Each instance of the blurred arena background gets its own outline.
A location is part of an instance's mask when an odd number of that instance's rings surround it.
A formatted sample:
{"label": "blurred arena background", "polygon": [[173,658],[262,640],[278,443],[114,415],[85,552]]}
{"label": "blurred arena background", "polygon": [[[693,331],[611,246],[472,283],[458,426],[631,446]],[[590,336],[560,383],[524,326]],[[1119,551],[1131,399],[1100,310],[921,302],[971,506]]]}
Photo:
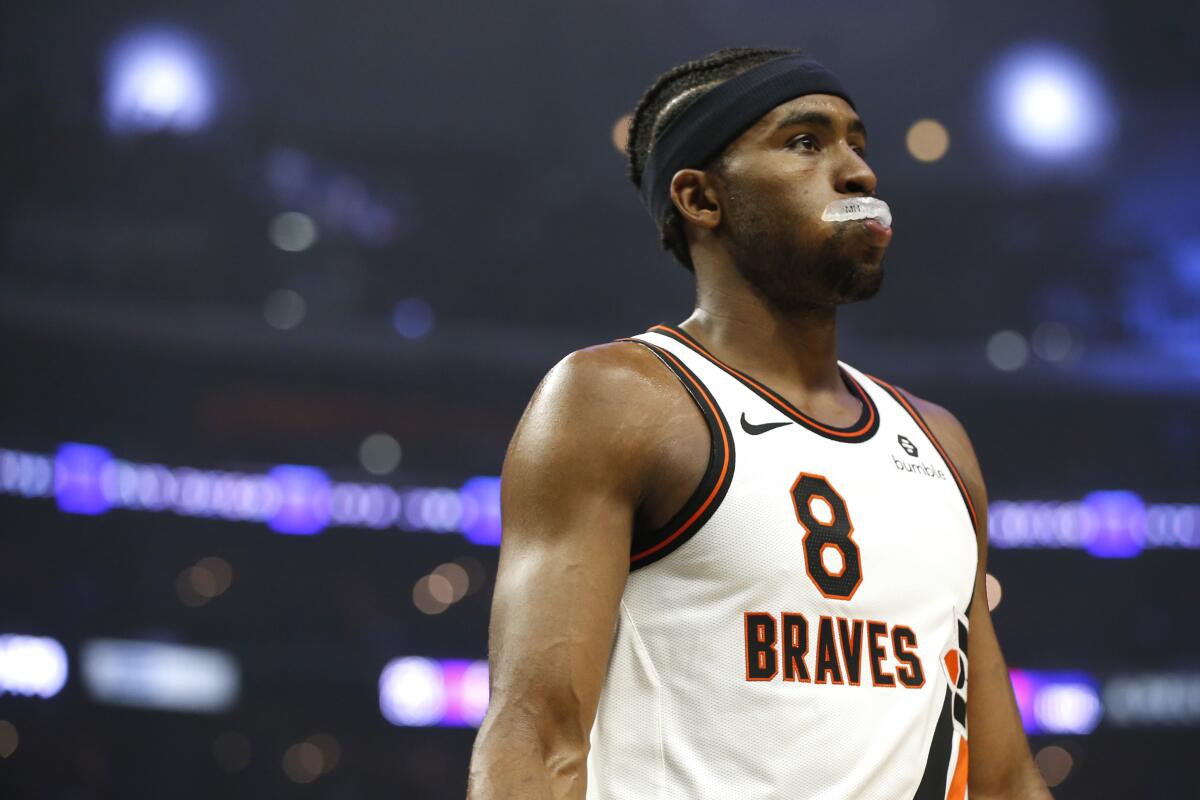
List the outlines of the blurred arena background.
{"label": "blurred arena background", "polygon": [[1200,118],[1200,6],[1190,2],[807,2],[521,3],[113,2],[95,6],[58,2],[5,4],[0,32],[4,116],[0,205],[0,795],[17,798],[462,798],[472,736],[487,703],[486,626],[499,534],[497,475],[509,435],[539,377],[566,352],[688,316],[691,278],[662,252],[615,149],[623,116],[658,72],[724,45],[803,46],[844,75],[871,129],[872,160],[898,228],[880,297],[842,314],[842,358],[951,408],[972,434],[991,492],[990,600],[1036,760],[1059,798],[1198,797],[1194,752],[1200,744],[1200,646],[1193,614],[1200,600]]}

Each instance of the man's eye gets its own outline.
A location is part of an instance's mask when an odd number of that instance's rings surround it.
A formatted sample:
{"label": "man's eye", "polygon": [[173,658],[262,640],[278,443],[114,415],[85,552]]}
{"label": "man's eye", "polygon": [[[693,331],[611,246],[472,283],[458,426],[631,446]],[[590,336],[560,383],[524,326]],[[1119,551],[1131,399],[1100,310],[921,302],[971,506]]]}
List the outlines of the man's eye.
{"label": "man's eye", "polygon": [[866,148],[857,146],[852,149],[865,161],[867,158],[867,153]]}
{"label": "man's eye", "polygon": [[804,150],[817,150],[817,142],[814,136],[807,134],[796,137],[790,142],[792,147]]}

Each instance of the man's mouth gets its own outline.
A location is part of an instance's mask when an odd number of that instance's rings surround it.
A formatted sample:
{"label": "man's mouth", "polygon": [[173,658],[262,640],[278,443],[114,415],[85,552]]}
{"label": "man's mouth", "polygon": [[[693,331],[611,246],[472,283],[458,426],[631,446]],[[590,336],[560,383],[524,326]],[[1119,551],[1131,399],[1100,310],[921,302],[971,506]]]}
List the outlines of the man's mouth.
{"label": "man's mouth", "polygon": [[874,218],[865,218],[861,223],[865,228],[868,235],[872,240],[876,246],[885,247],[890,241],[893,234],[891,227],[884,225],[882,221]]}
{"label": "man's mouth", "polygon": [[857,197],[834,201],[828,204],[822,214],[822,220],[829,222],[847,222],[863,220],[874,224],[867,227],[877,227],[890,233],[892,222],[892,216],[889,207],[884,201],[871,197]]}

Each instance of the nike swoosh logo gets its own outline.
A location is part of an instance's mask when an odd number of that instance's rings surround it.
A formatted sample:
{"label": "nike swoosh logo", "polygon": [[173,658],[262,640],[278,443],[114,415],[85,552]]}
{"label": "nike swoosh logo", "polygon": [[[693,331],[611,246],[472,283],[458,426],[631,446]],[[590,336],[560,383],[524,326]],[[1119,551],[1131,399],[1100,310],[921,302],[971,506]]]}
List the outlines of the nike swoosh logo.
{"label": "nike swoosh logo", "polygon": [[742,429],[747,433],[751,435],[758,435],[780,427],[791,425],[790,421],[764,423],[762,424],[755,424],[748,422],[743,411],[740,421]]}

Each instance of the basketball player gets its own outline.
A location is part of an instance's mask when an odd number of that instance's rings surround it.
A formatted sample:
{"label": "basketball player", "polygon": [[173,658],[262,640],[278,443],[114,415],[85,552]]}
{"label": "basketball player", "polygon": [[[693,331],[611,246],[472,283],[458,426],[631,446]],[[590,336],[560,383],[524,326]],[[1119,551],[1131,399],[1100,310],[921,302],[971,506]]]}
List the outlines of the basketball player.
{"label": "basketball player", "polygon": [[872,297],[882,285],[881,261],[893,231],[866,156],[866,134],[849,93],[828,69],[791,50],[723,50],[665,73],[642,97],[630,126],[629,170],[671,251],[697,278],[697,309],[682,325],[658,325],[633,338],[572,353],[543,379],[515,433],[502,474],[503,537],[490,631],[491,704],[474,748],[469,793],[472,800],[914,798],[1049,798],[1028,751],[985,597],[987,495],[968,436],[950,412],[837,360],[836,307]]}

